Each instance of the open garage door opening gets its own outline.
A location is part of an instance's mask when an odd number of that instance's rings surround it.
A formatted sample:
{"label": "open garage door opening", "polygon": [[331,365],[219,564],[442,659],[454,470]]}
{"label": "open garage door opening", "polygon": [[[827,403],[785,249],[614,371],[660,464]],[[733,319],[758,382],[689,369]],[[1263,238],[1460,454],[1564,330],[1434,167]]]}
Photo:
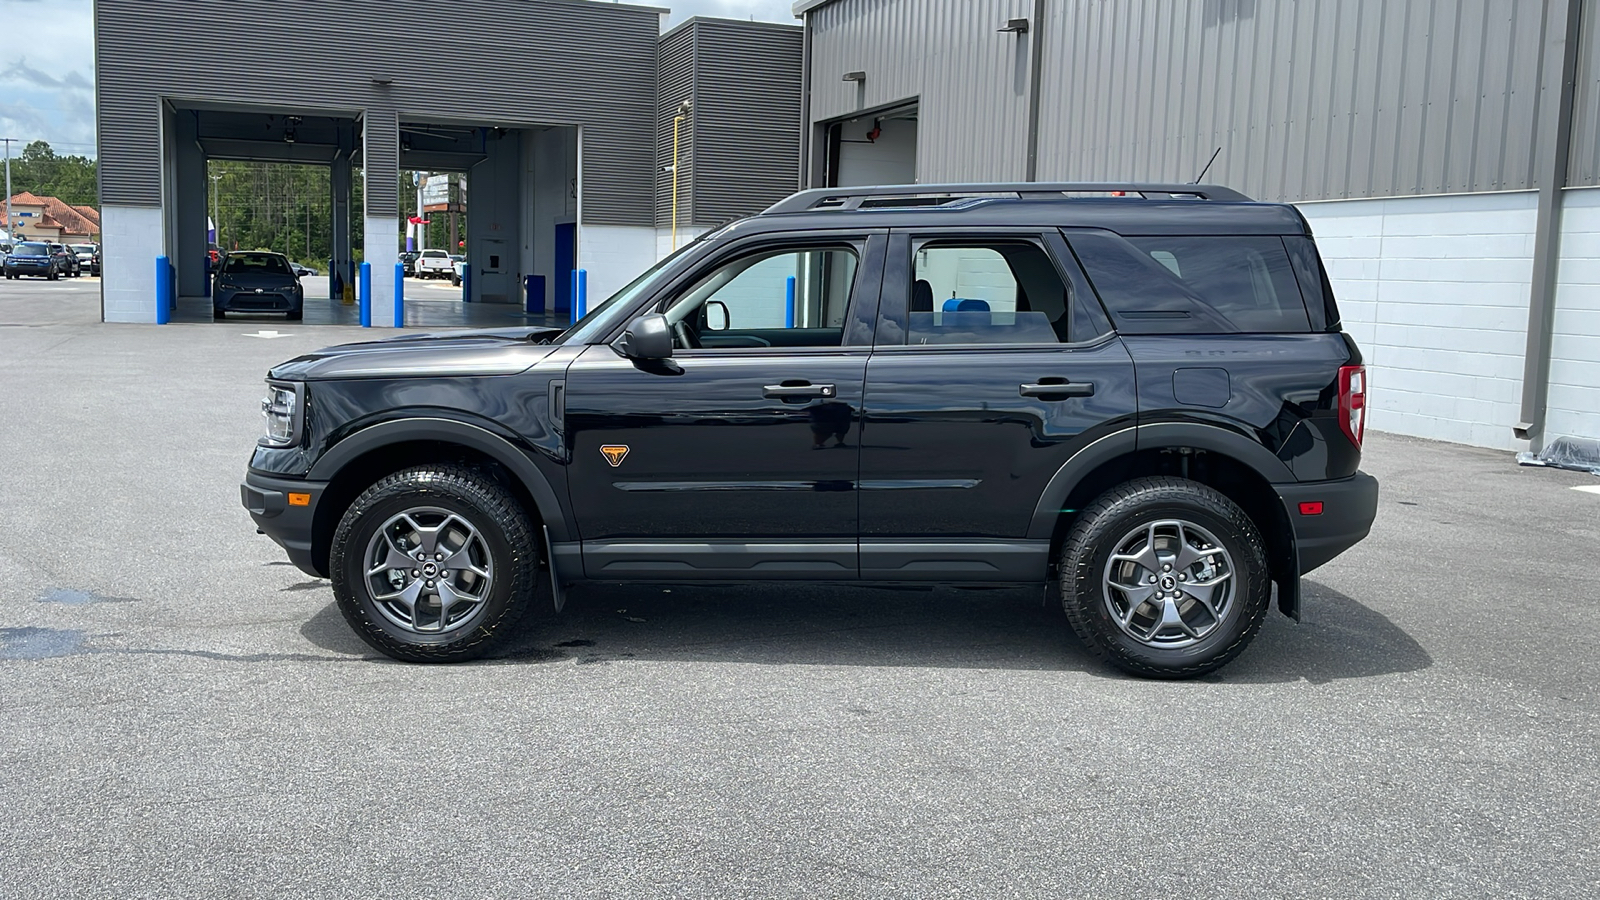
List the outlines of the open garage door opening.
{"label": "open garage door opening", "polygon": [[[388,120],[391,153],[380,153],[374,130],[384,127],[361,113],[343,116],[282,109],[170,106],[166,111],[167,171],[163,189],[168,210],[164,241],[173,271],[172,321],[290,320],[306,324],[360,324],[363,294],[369,294],[372,324],[395,325],[396,303],[405,325],[494,327],[563,324],[570,316],[578,215],[578,128]],[[370,277],[363,278],[361,263],[371,263]],[[286,267],[295,277],[274,279]]]}
{"label": "open garage door opening", "polygon": [[826,186],[833,187],[890,184],[911,184],[917,181],[918,105],[910,104],[833,122],[826,127],[827,147]]}

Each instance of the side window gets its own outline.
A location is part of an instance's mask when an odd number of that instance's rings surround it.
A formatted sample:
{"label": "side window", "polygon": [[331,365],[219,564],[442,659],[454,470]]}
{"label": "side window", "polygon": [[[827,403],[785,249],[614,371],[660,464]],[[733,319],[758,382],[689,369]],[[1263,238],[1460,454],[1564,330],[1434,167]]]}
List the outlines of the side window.
{"label": "side window", "polygon": [[1030,241],[970,241],[932,240],[914,248],[912,291],[909,307],[907,343],[913,345],[989,343],[1057,343],[1071,340],[1073,295],[1044,248]]}
{"label": "side window", "polygon": [[785,249],[751,254],[720,265],[667,305],[665,313],[673,329],[678,349],[712,349],[841,345],[845,319],[858,265],[858,255],[852,246],[829,246]]}
{"label": "side window", "polygon": [[1068,235],[1072,247],[1112,316],[1119,331],[1130,334],[1193,333],[1301,333],[1311,330],[1306,307],[1284,240],[1275,236],[1178,236],[1121,238],[1113,235],[1084,233]]}

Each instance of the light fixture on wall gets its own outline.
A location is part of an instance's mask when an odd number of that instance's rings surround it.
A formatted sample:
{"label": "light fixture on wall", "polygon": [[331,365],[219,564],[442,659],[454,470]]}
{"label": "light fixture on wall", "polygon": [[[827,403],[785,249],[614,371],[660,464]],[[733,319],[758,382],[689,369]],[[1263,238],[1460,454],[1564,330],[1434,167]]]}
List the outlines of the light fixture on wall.
{"label": "light fixture on wall", "polygon": [[851,71],[843,74],[842,81],[847,82],[852,82],[862,84],[866,81],[866,73],[863,71]]}
{"label": "light fixture on wall", "polygon": [[998,30],[999,33],[1014,33],[1020,35],[1028,33],[1029,29],[1029,20],[1026,18],[1013,18],[1007,20],[1006,25]]}
{"label": "light fixture on wall", "polygon": [[375,74],[370,76],[371,83],[374,85],[385,86],[391,85],[393,81],[393,76],[388,74]]}

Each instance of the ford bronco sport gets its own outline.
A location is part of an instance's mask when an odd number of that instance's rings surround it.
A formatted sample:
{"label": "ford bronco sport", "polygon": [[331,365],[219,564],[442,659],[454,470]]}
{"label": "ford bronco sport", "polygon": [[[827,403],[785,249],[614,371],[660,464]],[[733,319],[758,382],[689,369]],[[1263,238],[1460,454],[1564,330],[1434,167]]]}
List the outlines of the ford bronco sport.
{"label": "ford bronco sport", "polygon": [[1298,618],[1301,577],[1364,538],[1376,513],[1377,481],[1358,471],[1366,414],[1366,376],[1359,349],[1345,332],[1308,225],[1297,210],[1208,185],[1014,184],[848,188],[806,191],[707,235],[662,261],[566,330],[529,328],[441,333],[327,348],[271,369],[263,406],[267,422],[241,491],[253,519],[304,572],[330,578],[343,616],[374,648],[405,661],[458,661],[490,653],[531,607],[560,609],[566,586],[579,581],[686,582],[786,580],[1056,588],[1072,627],[1090,650],[1138,676],[1188,677],[1216,669],[1244,651],[1272,605]]}

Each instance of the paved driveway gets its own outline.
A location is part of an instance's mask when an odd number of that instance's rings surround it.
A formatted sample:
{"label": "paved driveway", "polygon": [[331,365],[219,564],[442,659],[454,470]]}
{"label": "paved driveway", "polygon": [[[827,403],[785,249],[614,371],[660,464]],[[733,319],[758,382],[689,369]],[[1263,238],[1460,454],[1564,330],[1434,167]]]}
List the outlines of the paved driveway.
{"label": "paved driveway", "polygon": [[527,627],[508,658],[443,669],[378,660],[341,622],[326,584],[295,571],[238,506],[237,483],[259,425],[260,376],[272,362],[362,333],[332,326],[268,340],[228,325],[0,327],[0,822],[1,896],[792,897],[1575,897],[1600,895],[1597,820],[1600,495],[1572,490],[1600,478],[1514,466],[1507,454],[1372,434],[1366,466],[1385,482],[1381,513],[1372,538],[1308,579],[1305,623],[1273,617],[1244,657],[1212,678],[1177,684],[1129,680],[1088,657],[1034,592],[845,590],[833,587],[595,588],[575,591],[564,618]]}

